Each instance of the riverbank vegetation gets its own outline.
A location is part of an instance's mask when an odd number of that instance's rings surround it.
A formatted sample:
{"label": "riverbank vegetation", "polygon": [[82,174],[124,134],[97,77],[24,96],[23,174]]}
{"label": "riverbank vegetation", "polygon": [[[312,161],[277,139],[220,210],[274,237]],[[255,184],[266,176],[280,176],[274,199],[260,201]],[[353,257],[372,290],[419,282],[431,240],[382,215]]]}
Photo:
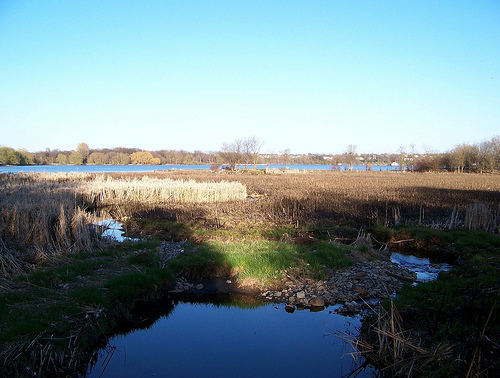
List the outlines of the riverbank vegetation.
{"label": "riverbank vegetation", "polygon": [[[4,374],[25,375],[55,373],[84,372],[86,364],[94,358],[94,348],[102,344],[121,321],[131,322],[130,313],[134,306],[160,297],[171,288],[175,278],[199,279],[217,276],[228,278],[245,288],[278,288],[283,278],[292,273],[321,280],[330,269],[341,269],[353,263],[354,249],[364,252],[387,248],[451,260],[458,267],[449,273],[442,273],[437,282],[405,287],[393,305],[399,312],[401,329],[387,333],[397,317],[389,305],[379,319],[392,319],[385,326],[367,320],[361,341],[371,348],[363,351],[381,370],[396,362],[379,358],[394,353],[394,341],[408,340],[428,355],[441,350],[442,370],[418,358],[411,368],[414,372],[461,373],[468,370],[487,376],[499,354],[499,319],[497,313],[500,280],[498,276],[500,182],[497,175],[481,175],[393,172],[347,172],[329,171],[279,175],[250,170],[234,172],[182,171],[99,174],[35,174],[1,175],[0,206],[0,360]],[[95,221],[110,216],[123,223],[129,236],[141,238],[135,242],[114,243],[104,240]],[[162,241],[182,243],[183,252],[173,259],[165,259]],[[360,235],[371,243],[355,244]],[[401,371],[407,373],[409,368],[398,365]]]}
{"label": "riverbank vegetation", "polygon": [[[368,318],[364,321],[360,339],[349,339],[357,350],[382,372],[388,376],[428,376],[447,377],[451,376],[476,377],[493,377],[497,375],[500,352],[500,255],[500,237],[482,232],[447,231],[434,232],[434,238],[447,240],[446,245],[458,255],[459,259],[454,269],[448,272],[442,272],[436,281],[420,283],[416,287],[408,285],[403,287],[394,300],[388,300]],[[411,234],[420,230],[405,230]]]}

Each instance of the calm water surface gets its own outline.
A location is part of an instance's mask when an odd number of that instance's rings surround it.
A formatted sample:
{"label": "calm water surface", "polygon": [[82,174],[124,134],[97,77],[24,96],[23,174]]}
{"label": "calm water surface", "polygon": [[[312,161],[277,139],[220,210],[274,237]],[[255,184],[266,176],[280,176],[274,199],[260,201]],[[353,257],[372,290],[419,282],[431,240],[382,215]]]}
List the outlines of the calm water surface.
{"label": "calm water surface", "polygon": [[[108,347],[99,352],[99,358],[88,370],[89,377],[254,377],[270,376],[305,377],[340,377],[349,373],[354,366],[352,357],[346,354],[352,351],[341,339],[331,334],[338,330],[357,333],[356,327],[360,326],[360,317],[347,317],[335,314],[333,306],[317,313],[299,309],[293,313],[286,313],[284,305],[267,304],[254,308],[247,308],[209,303],[176,302],[152,324],[145,317],[146,328],[110,339]],[[360,372],[359,377],[375,376],[374,370],[369,368]]]}
{"label": "calm water surface", "polygon": [[[77,165],[32,165],[28,166],[0,166],[0,173],[38,172],[82,172],[86,173],[123,172],[147,172],[167,170],[209,170],[211,165]],[[331,170],[332,165],[288,165],[288,169],[309,170]],[[387,166],[372,166],[372,171],[378,171],[397,170],[397,167]],[[367,169],[364,165],[357,165],[352,168],[358,171],[363,171]],[[270,165],[269,168],[274,169],[285,169],[285,165]],[[349,170],[349,166],[333,166],[337,170]],[[267,166],[262,165],[258,165],[258,169],[263,169]]]}

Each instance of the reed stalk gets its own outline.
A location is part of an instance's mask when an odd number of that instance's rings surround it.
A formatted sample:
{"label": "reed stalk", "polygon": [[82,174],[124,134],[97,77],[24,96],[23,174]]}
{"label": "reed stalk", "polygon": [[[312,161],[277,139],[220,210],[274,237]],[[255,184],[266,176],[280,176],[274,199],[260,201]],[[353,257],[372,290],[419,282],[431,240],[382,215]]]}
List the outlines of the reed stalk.
{"label": "reed stalk", "polygon": [[444,361],[450,360],[453,356],[453,345],[443,344],[437,345],[433,350],[422,347],[422,341],[418,335],[404,328],[402,316],[391,299],[388,311],[382,307],[374,311],[374,316],[364,327],[359,337],[342,332],[333,332],[337,336],[352,346],[353,350],[351,354],[355,360],[361,356],[365,358],[385,375],[390,376],[400,376],[409,377],[426,376]]}

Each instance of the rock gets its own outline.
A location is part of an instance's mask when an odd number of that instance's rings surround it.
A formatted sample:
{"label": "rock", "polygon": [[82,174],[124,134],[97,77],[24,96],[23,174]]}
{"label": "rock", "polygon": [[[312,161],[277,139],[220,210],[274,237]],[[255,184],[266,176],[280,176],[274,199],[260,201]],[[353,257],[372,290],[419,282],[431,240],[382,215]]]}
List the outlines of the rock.
{"label": "rock", "polygon": [[316,297],[312,299],[311,299],[309,303],[310,306],[317,307],[323,307],[325,306],[325,302],[322,298]]}
{"label": "rock", "polygon": [[287,306],[286,304],[285,310],[287,313],[291,313],[295,312],[295,306],[294,306],[290,304],[288,304]]}
{"label": "rock", "polygon": [[305,292],[303,291],[298,291],[296,295],[297,299],[305,299]]}
{"label": "rock", "polygon": [[321,307],[315,306],[317,307],[312,307],[310,308],[310,312],[319,312],[324,311],[325,308],[322,305]]}
{"label": "rock", "polygon": [[345,304],[344,308],[345,310],[345,312],[356,313],[360,312],[361,310],[361,305],[353,301]]}
{"label": "rock", "polygon": [[360,272],[356,274],[354,278],[357,280],[361,280],[365,278],[367,274],[365,273],[367,272]]}
{"label": "rock", "polygon": [[202,290],[204,288],[203,284],[199,284],[195,286],[196,290]]}

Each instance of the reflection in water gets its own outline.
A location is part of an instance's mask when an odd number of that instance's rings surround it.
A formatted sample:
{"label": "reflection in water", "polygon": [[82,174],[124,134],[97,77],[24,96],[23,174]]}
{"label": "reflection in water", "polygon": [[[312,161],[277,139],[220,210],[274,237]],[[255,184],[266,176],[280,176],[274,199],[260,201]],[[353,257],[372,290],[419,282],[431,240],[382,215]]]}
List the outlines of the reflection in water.
{"label": "reflection in water", "polygon": [[[243,296],[231,304],[227,300],[231,295],[213,297],[211,302],[174,302],[167,300],[162,304],[163,308],[149,306],[134,314],[130,323],[142,328],[111,339],[107,348],[100,351],[98,359],[88,371],[89,377],[123,377],[154,376],[183,377],[187,376],[202,377],[223,377],[288,376],[292,377],[319,376],[339,377],[348,374],[354,366],[352,357],[345,355],[352,350],[339,339],[329,334],[337,330],[356,334],[361,319],[341,316],[328,308],[323,312],[298,311],[287,313],[284,305],[266,304],[254,300],[249,303],[242,300]],[[372,376],[374,371],[369,368],[357,376]]]}
{"label": "reflection in water", "polygon": [[101,236],[105,238],[111,239],[120,242],[122,242],[126,240],[131,241],[136,241],[137,239],[130,238],[124,236],[125,232],[121,223],[116,221],[112,219],[105,219],[97,222],[97,226],[100,226],[104,228],[104,231]]}

